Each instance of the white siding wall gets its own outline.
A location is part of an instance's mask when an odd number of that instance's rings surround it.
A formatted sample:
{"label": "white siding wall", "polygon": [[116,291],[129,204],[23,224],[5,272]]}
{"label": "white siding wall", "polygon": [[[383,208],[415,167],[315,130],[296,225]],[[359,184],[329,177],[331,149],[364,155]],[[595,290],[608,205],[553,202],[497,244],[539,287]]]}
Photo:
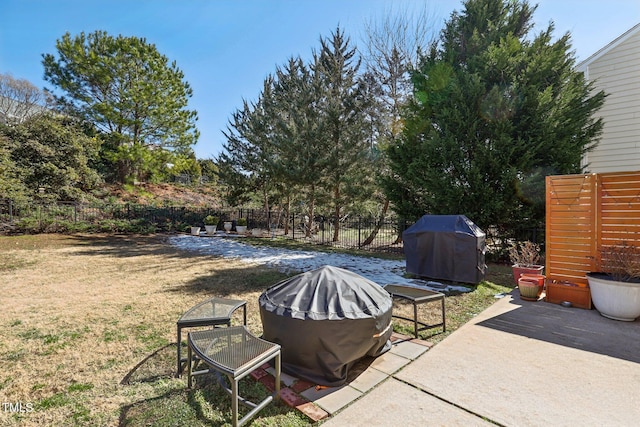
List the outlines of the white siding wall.
{"label": "white siding wall", "polygon": [[594,60],[587,65],[587,77],[589,81],[594,81],[598,90],[604,90],[608,95],[604,105],[597,115],[604,118],[604,130],[598,147],[587,155],[585,159],[588,171],[597,173],[640,170],[640,31]]}

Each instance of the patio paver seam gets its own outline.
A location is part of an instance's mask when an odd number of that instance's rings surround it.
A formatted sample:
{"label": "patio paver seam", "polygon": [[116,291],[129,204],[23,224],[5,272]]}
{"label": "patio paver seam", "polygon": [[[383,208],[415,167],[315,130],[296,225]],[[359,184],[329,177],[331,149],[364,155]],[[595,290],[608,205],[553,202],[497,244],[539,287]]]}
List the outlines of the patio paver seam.
{"label": "patio paver seam", "polygon": [[507,426],[497,421],[490,419],[485,415],[479,414],[469,409],[454,402],[444,398],[421,387],[420,386],[407,381],[396,376],[401,370],[389,376],[390,377],[407,385],[419,391],[437,399],[447,404],[464,411],[469,414],[491,423],[497,426],[503,427],[507,427]]}

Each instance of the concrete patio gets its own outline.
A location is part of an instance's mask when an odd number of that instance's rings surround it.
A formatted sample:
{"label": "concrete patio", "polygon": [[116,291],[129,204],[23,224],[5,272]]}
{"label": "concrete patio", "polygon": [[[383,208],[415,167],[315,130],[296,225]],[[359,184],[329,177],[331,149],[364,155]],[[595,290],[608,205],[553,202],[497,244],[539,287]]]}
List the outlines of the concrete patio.
{"label": "concrete patio", "polygon": [[541,301],[531,302],[520,300],[518,291],[514,290],[440,343],[391,375],[370,391],[335,413],[322,426],[362,425],[371,426],[465,425],[544,426],[637,426],[640,419],[640,319],[633,322],[614,321],[601,316],[597,311],[563,307]]}

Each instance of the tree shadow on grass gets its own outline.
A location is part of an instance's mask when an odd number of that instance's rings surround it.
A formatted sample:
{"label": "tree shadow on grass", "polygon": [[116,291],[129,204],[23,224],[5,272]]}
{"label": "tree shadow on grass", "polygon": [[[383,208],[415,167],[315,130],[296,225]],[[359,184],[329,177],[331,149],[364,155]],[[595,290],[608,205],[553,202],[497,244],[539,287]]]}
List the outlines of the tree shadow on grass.
{"label": "tree shadow on grass", "polygon": [[169,367],[173,368],[173,362],[176,356],[176,343],[170,343],[158,349],[144,358],[133,367],[123,378],[120,383],[122,385],[129,385],[135,383],[150,383],[159,380],[173,377],[174,373]]}
{"label": "tree shadow on grass", "polygon": [[270,286],[275,284],[296,273],[283,273],[271,267],[260,265],[243,264],[231,261],[221,268],[212,269],[208,274],[198,276],[182,284],[178,284],[167,291],[173,293],[201,294],[212,296],[227,297],[231,295],[236,295],[253,292],[262,292]]}
{"label": "tree shadow on grass", "polygon": [[204,254],[197,251],[182,250],[170,244],[167,240],[171,235],[157,235],[147,236],[114,234],[116,235],[73,235],[74,242],[92,248],[85,251],[81,250],[73,253],[77,255],[96,255],[129,258],[140,256],[154,256],[183,259],[188,262],[208,262],[215,261],[208,274],[200,275],[185,283],[178,284],[166,291],[181,294],[202,294],[206,296],[213,296],[226,297],[232,294],[238,294],[263,290],[279,281],[291,276],[296,273],[283,273],[273,268],[262,265],[244,263],[233,259],[225,259],[216,255]]}
{"label": "tree shadow on grass", "polygon": [[[197,377],[197,381],[192,389],[188,389],[184,378],[184,387],[177,386],[158,395],[142,399],[135,402],[121,407],[118,426],[181,426],[185,425],[196,426],[216,426],[231,425],[232,412],[231,407],[231,399],[227,392],[220,387],[212,374]],[[258,413],[256,417],[270,417],[269,425],[303,425],[308,424],[302,415],[295,410],[278,401],[270,404]],[[253,401],[260,401],[272,393],[261,384],[250,378],[244,378],[240,383],[239,389],[242,396]],[[128,374],[123,380],[122,385],[132,385],[136,382],[144,382],[152,386],[163,379],[163,375],[147,375],[137,376]],[[172,345],[158,350],[137,365],[132,372],[138,370],[140,366],[162,353],[169,347],[176,348]],[[240,418],[249,411],[241,404],[239,414]],[[159,386],[161,390],[166,390],[166,386]]]}
{"label": "tree shadow on grass", "polygon": [[74,242],[80,246],[84,246],[91,249],[75,252],[79,255],[106,255],[115,257],[126,258],[151,255],[158,255],[188,259],[202,257],[203,254],[193,251],[183,251],[171,245],[167,240],[172,234],[137,235],[133,234],[76,234],[71,236]]}

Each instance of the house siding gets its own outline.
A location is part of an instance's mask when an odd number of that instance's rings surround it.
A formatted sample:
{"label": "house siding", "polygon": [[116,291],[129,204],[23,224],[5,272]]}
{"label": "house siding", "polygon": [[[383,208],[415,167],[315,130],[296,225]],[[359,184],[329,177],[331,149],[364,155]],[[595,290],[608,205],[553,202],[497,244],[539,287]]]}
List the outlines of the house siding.
{"label": "house siding", "polygon": [[604,118],[604,126],[603,133],[597,147],[585,156],[584,163],[588,172],[598,173],[640,170],[640,28],[634,27],[632,34],[619,43],[613,43],[610,49],[602,51],[591,60],[587,60],[577,68],[585,72],[587,79],[595,82],[596,90],[604,90],[608,95],[603,106],[596,116]]}

